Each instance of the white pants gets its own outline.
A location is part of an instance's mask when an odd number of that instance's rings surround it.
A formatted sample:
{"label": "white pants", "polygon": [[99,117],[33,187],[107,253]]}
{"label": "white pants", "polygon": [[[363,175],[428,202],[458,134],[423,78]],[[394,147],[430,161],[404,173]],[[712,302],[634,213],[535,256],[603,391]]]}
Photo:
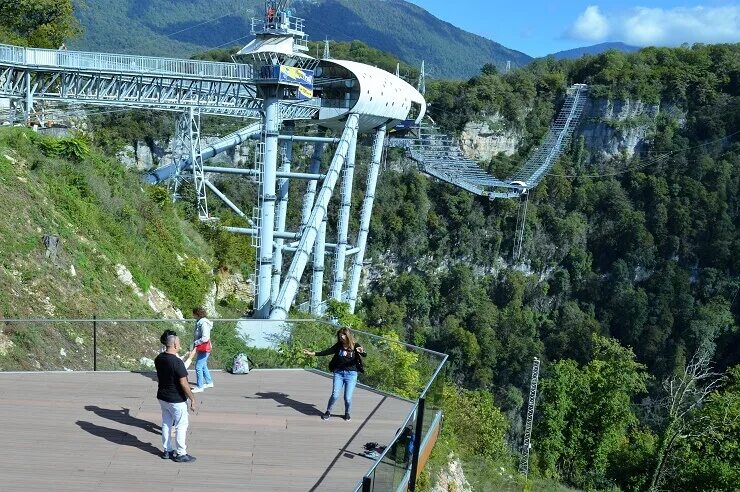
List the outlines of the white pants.
{"label": "white pants", "polygon": [[162,439],[164,451],[172,451],[171,434],[173,426],[175,431],[176,455],[186,455],[186,434],[189,421],[188,418],[188,411],[187,402],[173,403],[158,400],[160,404],[162,412]]}

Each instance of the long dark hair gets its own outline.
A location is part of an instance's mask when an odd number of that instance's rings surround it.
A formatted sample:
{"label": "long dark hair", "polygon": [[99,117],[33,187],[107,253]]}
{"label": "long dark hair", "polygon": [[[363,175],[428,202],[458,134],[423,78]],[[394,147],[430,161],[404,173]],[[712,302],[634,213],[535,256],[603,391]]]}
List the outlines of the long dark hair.
{"label": "long dark hair", "polygon": [[356,342],[349,328],[343,327],[338,330],[336,336],[337,334],[337,341],[343,346],[344,344],[342,343],[341,334],[345,334],[349,348],[349,349],[354,350],[356,346]]}

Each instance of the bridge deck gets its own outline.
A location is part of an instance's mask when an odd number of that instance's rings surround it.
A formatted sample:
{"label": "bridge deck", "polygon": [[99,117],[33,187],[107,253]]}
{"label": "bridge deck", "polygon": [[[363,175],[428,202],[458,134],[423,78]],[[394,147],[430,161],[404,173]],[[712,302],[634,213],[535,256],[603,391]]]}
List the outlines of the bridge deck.
{"label": "bridge deck", "polygon": [[[196,395],[201,404],[197,415],[192,415],[188,438],[188,452],[199,459],[192,465],[161,460],[160,413],[153,374],[124,373],[0,373],[0,419],[5,453],[0,465],[3,490],[162,490],[183,491],[218,490],[291,491],[351,491],[373,462],[360,454],[367,441],[389,442],[412,404],[359,387],[355,391],[352,422],[336,417],[324,422],[319,417],[330,391],[330,380],[326,375],[302,370],[257,370],[242,376],[213,372],[215,387]],[[341,399],[333,409],[337,415],[344,410]]]}

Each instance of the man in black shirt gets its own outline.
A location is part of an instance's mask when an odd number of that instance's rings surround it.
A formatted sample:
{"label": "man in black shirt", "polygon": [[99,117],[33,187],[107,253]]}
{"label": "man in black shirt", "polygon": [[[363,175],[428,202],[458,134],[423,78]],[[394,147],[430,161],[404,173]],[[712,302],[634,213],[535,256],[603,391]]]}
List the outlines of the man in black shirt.
{"label": "man in black shirt", "polygon": [[[195,401],[188,382],[188,373],[183,362],[177,354],[180,348],[180,339],[174,332],[167,330],[160,339],[165,346],[166,350],[158,355],[154,361],[158,378],[158,390],[157,395],[162,411],[162,439],[164,451],[161,458],[183,463],[192,462],[197,459],[186,453],[186,434],[189,421],[186,401],[190,399],[190,410],[195,412]],[[171,428],[175,427],[175,438],[176,450],[173,449],[171,438]]]}

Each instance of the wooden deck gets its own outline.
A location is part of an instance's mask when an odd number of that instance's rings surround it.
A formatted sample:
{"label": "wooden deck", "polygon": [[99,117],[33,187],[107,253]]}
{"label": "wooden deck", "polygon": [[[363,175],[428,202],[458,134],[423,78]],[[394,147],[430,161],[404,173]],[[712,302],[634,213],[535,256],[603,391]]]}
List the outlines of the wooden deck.
{"label": "wooden deck", "polygon": [[183,491],[351,491],[373,462],[360,454],[366,441],[389,442],[412,406],[409,402],[358,387],[353,398],[352,421],[346,422],[338,416],[344,410],[341,398],[334,407],[335,417],[326,422],[320,419],[332,386],[327,375],[303,370],[256,370],[245,376],[212,371],[215,387],[196,395],[201,404],[196,415],[191,414],[187,443],[188,453],[198,457],[195,463],[181,464],[161,459],[160,412],[153,374],[118,372],[0,373],[0,434],[4,451],[0,466],[0,489],[11,491],[117,491],[160,490]]}

